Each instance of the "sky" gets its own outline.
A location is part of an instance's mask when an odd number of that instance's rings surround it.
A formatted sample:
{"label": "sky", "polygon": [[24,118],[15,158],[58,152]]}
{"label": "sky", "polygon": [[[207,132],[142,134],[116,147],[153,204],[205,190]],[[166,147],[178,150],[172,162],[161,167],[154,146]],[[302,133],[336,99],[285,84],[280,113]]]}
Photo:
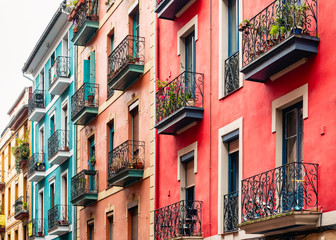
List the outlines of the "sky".
{"label": "sky", "polygon": [[0,45],[2,57],[0,59],[0,79],[1,83],[0,88],[0,134],[6,127],[10,119],[7,113],[23,89],[27,86],[33,85],[30,81],[22,76],[22,68],[43,32],[62,1],[63,0],[17,0],[15,1],[1,1],[1,7],[2,11],[0,15]]}

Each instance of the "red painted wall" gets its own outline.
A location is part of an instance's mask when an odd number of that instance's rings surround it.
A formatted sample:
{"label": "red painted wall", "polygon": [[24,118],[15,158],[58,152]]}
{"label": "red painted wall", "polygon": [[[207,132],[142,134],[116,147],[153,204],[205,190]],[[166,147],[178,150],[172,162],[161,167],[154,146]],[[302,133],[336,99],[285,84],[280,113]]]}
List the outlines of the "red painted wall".
{"label": "red painted wall", "polygon": [[[319,205],[326,211],[336,210],[336,203],[330,197],[330,192],[336,180],[334,172],[336,165],[334,149],[336,145],[336,82],[334,78],[336,57],[333,37],[336,31],[330,24],[336,19],[331,1],[318,0],[318,27],[320,42],[317,55],[310,57],[307,63],[281,77],[273,82],[269,80],[264,84],[244,80],[243,87],[234,93],[218,101],[219,35],[219,8],[218,1],[197,0],[182,16],[172,21],[159,19],[158,40],[158,78],[165,79],[172,73],[171,80],[179,74],[179,57],[176,53],[177,31],[198,13],[198,40],[196,44],[196,71],[204,74],[204,118],[194,127],[178,135],[173,136],[159,135],[157,157],[158,165],[157,177],[158,181],[157,207],[162,207],[180,200],[180,184],[177,180],[177,151],[198,140],[198,171],[195,177],[195,200],[203,200],[203,209],[202,230],[205,237],[216,235],[218,231],[217,215],[218,197],[218,129],[243,116],[243,179],[275,167],[276,134],[272,132],[272,101],[308,83],[308,118],[304,120],[304,162],[319,163]],[[262,0],[254,1],[243,0],[243,19],[250,18],[259,12],[271,2]],[[319,129],[325,125],[326,133],[322,136]]]}

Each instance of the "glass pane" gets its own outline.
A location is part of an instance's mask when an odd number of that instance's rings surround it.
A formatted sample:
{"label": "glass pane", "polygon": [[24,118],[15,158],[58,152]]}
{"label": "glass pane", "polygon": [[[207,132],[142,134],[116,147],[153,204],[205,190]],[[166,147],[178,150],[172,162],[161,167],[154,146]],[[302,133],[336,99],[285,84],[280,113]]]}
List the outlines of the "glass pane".
{"label": "glass pane", "polygon": [[231,55],[238,50],[237,45],[238,33],[237,21],[237,7],[236,0],[232,0],[231,2],[230,0],[229,19],[229,35],[230,39],[229,44],[229,55]]}
{"label": "glass pane", "polygon": [[292,137],[292,138],[287,139],[287,147],[286,145],[287,149],[287,163],[294,162],[296,161],[297,154],[296,147],[297,141],[296,137]]}
{"label": "glass pane", "polygon": [[297,110],[295,109],[286,114],[286,138],[287,138],[291,137],[296,136],[297,132],[296,126],[297,122]]}
{"label": "glass pane", "polygon": [[193,60],[193,51],[194,45],[193,47],[194,41],[194,33],[191,33],[188,37],[187,36],[185,40],[186,54],[186,71],[190,71],[192,72],[194,71]]}
{"label": "glass pane", "polygon": [[303,132],[300,136],[300,157],[301,159],[299,160],[303,161],[303,142],[304,136]]}

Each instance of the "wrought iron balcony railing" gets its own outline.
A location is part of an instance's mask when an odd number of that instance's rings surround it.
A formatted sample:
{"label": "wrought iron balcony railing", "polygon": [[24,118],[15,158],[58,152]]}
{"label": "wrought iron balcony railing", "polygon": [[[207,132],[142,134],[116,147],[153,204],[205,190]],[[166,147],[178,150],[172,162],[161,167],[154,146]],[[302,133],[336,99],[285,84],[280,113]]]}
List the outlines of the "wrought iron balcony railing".
{"label": "wrought iron balcony railing", "polygon": [[28,106],[28,115],[29,115],[37,108],[45,108],[45,101],[44,97],[45,95],[43,90],[35,90],[32,94],[30,98],[29,97]]}
{"label": "wrought iron balcony railing", "polygon": [[73,19],[73,27],[74,33],[75,33],[79,32],[81,28],[86,21],[89,21],[98,22],[99,19],[98,14],[98,9],[99,1],[97,0],[85,0],[83,1],[79,1],[78,4],[80,5],[79,8],[75,8],[76,13]]}
{"label": "wrought iron balcony railing", "polygon": [[227,232],[238,231],[238,226],[237,228],[238,222],[238,196],[239,198],[238,192],[234,192],[224,195],[224,215],[223,213],[224,219],[224,224],[223,229],[224,227],[224,232]]}
{"label": "wrought iron balcony railing", "polygon": [[109,71],[107,77],[110,82],[123,68],[129,64],[144,65],[145,61],[145,52],[144,54],[145,46],[145,38],[143,37],[128,35],[121,42],[113,51],[108,58],[108,69]]}
{"label": "wrought iron balcony railing", "polygon": [[163,81],[158,84],[158,90],[156,93],[156,123],[158,123],[175,112],[176,112],[184,107],[194,107],[203,108],[204,79],[204,75],[202,73],[198,73],[185,71],[174,79],[168,83]]}
{"label": "wrought iron balcony railing", "polygon": [[86,107],[94,107],[98,108],[99,106],[99,89],[98,84],[90,83],[84,83],[75,93],[71,98],[71,108],[72,108],[71,112],[71,116],[72,120],[77,117],[78,114]]}
{"label": "wrought iron balcony railing", "polygon": [[259,56],[273,48],[273,46],[277,45],[293,34],[301,34],[313,36],[318,36],[317,13],[318,0],[275,0],[250,20],[244,20],[239,30],[243,32],[242,65],[244,67],[259,57]]}
{"label": "wrought iron balcony railing", "polygon": [[52,208],[48,210],[48,231],[54,230],[56,228],[60,226],[69,226],[68,209],[69,209],[67,205],[57,205]]}
{"label": "wrought iron balcony railing", "polygon": [[48,159],[50,160],[56,154],[61,151],[69,151],[70,147],[71,137],[70,131],[66,130],[57,130],[48,140]]}
{"label": "wrought iron balcony railing", "polygon": [[30,220],[27,224],[27,236],[29,240],[31,239],[35,239],[35,237],[43,237],[45,236],[45,232],[44,225],[45,220],[41,218],[37,218]]}
{"label": "wrought iron balcony railing", "polygon": [[15,218],[20,218],[19,214],[20,215],[23,215],[28,214],[27,201],[27,200],[22,197],[24,196],[20,196],[17,200],[16,198],[15,204],[13,206],[15,210]]}
{"label": "wrought iron balcony railing", "polygon": [[225,60],[224,66],[225,72],[225,97],[239,88],[239,51],[238,51]]}
{"label": "wrought iron balcony railing", "polygon": [[128,140],[123,143],[117,147],[112,150],[114,151],[109,152],[108,169],[108,178],[109,180],[122,173],[130,169],[144,169],[145,159],[145,142],[141,141]]}
{"label": "wrought iron balcony railing", "polygon": [[154,210],[154,234],[156,240],[169,239],[185,236],[202,236],[202,201],[197,201],[189,202],[183,200],[161,208]]}
{"label": "wrought iron balcony railing", "polygon": [[66,78],[70,77],[70,57],[62,56],[60,56],[56,58],[56,60],[53,65],[49,70],[49,90],[55,82],[61,77],[62,78]]}
{"label": "wrought iron balcony railing", "polygon": [[318,164],[298,162],[293,162],[242,180],[242,222],[246,222],[257,219],[279,214],[294,211],[301,211],[318,212]]}
{"label": "wrought iron balcony railing", "polygon": [[83,170],[74,176],[73,176],[71,180],[71,199],[73,200],[81,196],[81,195],[90,194],[98,194],[98,171],[92,170]]}
{"label": "wrought iron balcony railing", "polygon": [[43,153],[35,153],[29,158],[28,163],[28,178],[36,172],[45,172],[45,161],[44,163],[45,158],[45,154]]}

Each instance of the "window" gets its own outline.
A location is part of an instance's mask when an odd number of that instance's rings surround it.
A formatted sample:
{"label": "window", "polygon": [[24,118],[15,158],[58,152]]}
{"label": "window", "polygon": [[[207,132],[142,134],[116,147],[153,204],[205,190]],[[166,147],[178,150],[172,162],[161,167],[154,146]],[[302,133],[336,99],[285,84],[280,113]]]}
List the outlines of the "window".
{"label": "window", "polygon": [[8,216],[10,216],[11,210],[11,205],[12,207],[11,200],[11,189],[9,186],[8,191],[8,206],[7,204],[8,210]]}
{"label": "window", "polygon": [[114,123],[112,120],[112,122],[108,124],[109,140],[109,152],[111,152],[114,148]]}
{"label": "window", "polygon": [[188,35],[185,39],[185,60],[184,67],[185,65],[185,70],[191,72],[196,72],[195,63],[196,65],[196,56],[195,37],[195,33],[194,31]]}
{"label": "window", "polygon": [[70,147],[68,141],[69,141],[70,133],[68,133],[68,105],[67,103],[62,106],[62,118],[61,120],[62,128],[64,131],[64,147]]}
{"label": "window", "polygon": [[95,83],[95,53],[93,50],[90,54],[89,58],[86,60],[84,60],[84,65],[83,78],[83,82],[86,83]]}
{"label": "window", "polygon": [[53,208],[55,205],[55,188],[54,183],[51,183],[50,186],[50,195],[49,193],[50,199],[50,208]]}
{"label": "window", "polygon": [[[112,72],[113,70],[113,65],[111,61],[109,64],[109,57],[112,53],[114,48],[114,32],[113,32],[108,35],[107,47],[108,51],[108,58],[107,63],[108,61],[108,67],[110,67],[110,69],[108,69],[108,72]],[[107,90],[107,98],[109,98],[114,94],[114,90],[110,88],[109,84],[108,83]]]}
{"label": "window", "polygon": [[9,239],[7,240],[11,240],[11,235],[9,233],[7,238]]}
{"label": "window", "polygon": [[302,101],[292,106],[283,110],[283,122],[284,126],[283,137],[283,165],[294,162],[298,162],[303,161],[303,112]]}
{"label": "window", "polygon": [[39,153],[43,153],[45,152],[44,149],[44,127],[41,127],[39,131]]}
{"label": "window", "polygon": [[15,240],[19,240],[18,234],[18,230],[15,230],[14,234],[14,238]]}
{"label": "window", "polygon": [[67,173],[64,173],[62,176],[61,181],[61,185],[62,189],[61,194],[62,194],[61,203],[65,206],[64,213],[64,219],[67,219],[67,214],[68,214],[67,210],[68,198],[68,177]]}
{"label": "window", "polygon": [[180,160],[183,165],[184,177],[184,181],[180,181],[181,187],[181,189],[185,189],[184,196],[182,199],[184,199],[187,201],[187,205],[192,205],[195,200],[195,182],[194,163],[194,153],[193,151],[191,152],[186,154],[181,157],[180,156]]}
{"label": "window", "polygon": [[39,229],[44,229],[43,220],[44,222],[44,195],[43,190],[40,190],[39,194],[38,205],[38,217],[41,222],[41,224],[39,227],[38,225]]}
{"label": "window", "polygon": [[93,136],[91,137],[90,137],[88,141],[89,141],[89,162],[90,170],[94,170],[94,165],[91,161],[92,158],[95,157],[95,145],[94,136]]}
{"label": "window", "polygon": [[44,70],[43,68],[39,75],[39,80],[37,88],[38,89],[42,91],[44,91]]}
{"label": "window", "polygon": [[1,207],[2,205],[1,214],[4,215],[5,213],[5,196],[3,192],[2,196]]}
{"label": "window", "polygon": [[129,209],[128,210],[128,219],[129,223],[128,225],[129,229],[128,240],[138,240],[138,206],[136,206]]}
{"label": "window", "polygon": [[87,227],[87,233],[88,231],[87,238],[89,240],[94,240],[94,220],[90,220],[89,222],[88,220]]}
{"label": "window", "polygon": [[113,212],[110,212],[106,214],[106,219],[107,217],[106,222],[107,222],[106,227],[106,238],[107,240],[111,240],[115,239],[113,237],[114,228],[113,230]]}
{"label": "window", "polygon": [[12,169],[11,168],[11,143],[9,143],[8,148],[8,158],[7,156],[8,160],[8,170]]}
{"label": "window", "polygon": [[139,118],[138,103],[138,99],[137,101],[130,105],[129,108],[129,119],[130,127],[129,125],[130,130],[129,135],[130,135],[130,139],[134,141],[138,141],[139,139]]}
{"label": "window", "polygon": [[18,198],[18,183],[16,183],[15,186],[15,200],[19,199]]}
{"label": "window", "polygon": [[[135,37],[139,37],[139,25],[140,27],[139,18],[139,10],[137,6],[133,11],[131,15],[130,16],[131,23],[130,25],[132,26],[130,30],[130,35],[133,35]],[[134,57],[138,57],[138,48],[137,41],[133,41],[133,55]]]}
{"label": "window", "polygon": [[23,179],[23,197],[25,202],[27,202],[27,177],[26,175]]}
{"label": "window", "polygon": [[50,119],[50,136],[52,136],[54,134],[55,130],[55,124],[54,120],[55,122],[54,116],[54,114]]}

